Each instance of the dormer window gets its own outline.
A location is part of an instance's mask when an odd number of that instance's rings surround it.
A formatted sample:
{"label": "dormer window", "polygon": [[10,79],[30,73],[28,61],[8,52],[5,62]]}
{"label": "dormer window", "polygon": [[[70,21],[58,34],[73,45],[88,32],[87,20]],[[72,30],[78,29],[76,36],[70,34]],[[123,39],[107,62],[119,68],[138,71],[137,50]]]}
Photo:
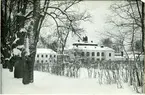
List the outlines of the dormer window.
{"label": "dormer window", "polygon": [[104,46],[101,46],[102,49]]}

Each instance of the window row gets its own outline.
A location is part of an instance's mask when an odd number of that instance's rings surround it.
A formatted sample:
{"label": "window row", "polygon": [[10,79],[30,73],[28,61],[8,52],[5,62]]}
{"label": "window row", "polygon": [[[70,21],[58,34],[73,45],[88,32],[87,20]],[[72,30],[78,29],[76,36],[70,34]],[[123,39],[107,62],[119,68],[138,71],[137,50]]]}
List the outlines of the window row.
{"label": "window row", "polygon": [[[85,56],[85,52],[81,52],[81,56]],[[90,56],[90,52],[86,52],[86,56]],[[93,51],[91,54],[91,56],[95,56],[95,51],[94,53]],[[99,56],[100,56],[100,52],[96,52],[98,53],[96,55]],[[74,56],[78,55],[76,54],[78,53],[74,52]],[[103,53],[102,51],[101,56],[104,56],[104,52]],[[109,56],[111,56],[111,53],[109,53]]]}
{"label": "window row", "polygon": [[43,63],[47,62],[45,63],[50,62],[56,62],[56,60],[48,60],[50,61],[46,60],[37,60],[37,63]]}
{"label": "window row", "polygon": [[[45,56],[47,59],[48,55],[42,55],[41,56],[38,54],[37,53],[37,57],[42,57],[43,58]],[[56,57],[56,55],[50,55],[50,59],[52,57]]]}

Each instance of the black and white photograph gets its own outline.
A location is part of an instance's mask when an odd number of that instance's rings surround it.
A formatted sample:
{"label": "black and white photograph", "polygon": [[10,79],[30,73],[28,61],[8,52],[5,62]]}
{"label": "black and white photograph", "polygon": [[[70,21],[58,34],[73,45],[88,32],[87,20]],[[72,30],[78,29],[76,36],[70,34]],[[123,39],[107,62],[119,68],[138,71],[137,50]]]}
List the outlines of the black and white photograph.
{"label": "black and white photograph", "polygon": [[91,1],[83,0],[20,0],[1,0],[1,40],[0,47],[1,45],[0,81],[0,94],[141,94],[145,93],[144,49],[145,49],[144,41],[145,37],[145,6],[144,4],[145,0],[102,0]]}

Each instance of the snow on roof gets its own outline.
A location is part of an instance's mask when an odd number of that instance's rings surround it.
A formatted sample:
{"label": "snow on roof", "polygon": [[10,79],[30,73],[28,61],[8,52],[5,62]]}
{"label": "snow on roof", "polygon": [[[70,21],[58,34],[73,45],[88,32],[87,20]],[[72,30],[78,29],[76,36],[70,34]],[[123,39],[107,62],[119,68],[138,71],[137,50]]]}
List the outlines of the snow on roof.
{"label": "snow on roof", "polygon": [[47,48],[37,48],[36,53],[43,53],[47,54],[45,53],[54,54],[58,54],[56,52],[51,49]]}
{"label": "snow on roof", "polygon": [[126,59],[122,56],[114,56],[115,58],[115,60],[123,60]]}
{"label": "snow on roof", "polygon": [[77,46],[79,47],[73,46],[70,47],[66,50],[75,49],[88,50],[100,50],[104,51],[102,50],[114,51],[112,48],[106,47],[94,46],[87,46],[83,45],[85,46]]}

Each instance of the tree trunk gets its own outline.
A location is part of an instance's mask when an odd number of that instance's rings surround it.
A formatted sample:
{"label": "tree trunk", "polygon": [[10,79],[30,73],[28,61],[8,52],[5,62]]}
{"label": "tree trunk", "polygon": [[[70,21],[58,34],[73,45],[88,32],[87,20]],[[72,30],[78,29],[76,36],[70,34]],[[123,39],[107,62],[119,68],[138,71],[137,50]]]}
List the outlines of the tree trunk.
{"label": "tree trunk", "polygon": [[34,9],[33,10],[33,17],[30,21],[31,23],[30,28],[31,26],[31,30],[28,30],[29,34],[28,37],[29,41],[29,45],[28,47],[30,54],[31,55],[28,55],[26,59],[28,59],[24,62],[24,66],[25,72],[24,70],[25,74],[23,82],[26,84],[35,82],[34,81],[33,76],[34,76],[33,72],[34,68],[35,56],[36,52],[36,48],[38,40],[39,34],[39,30],[40,18],[41,20],[40,16],[39,11],[40,13],[40,0],[34,0],[33,5]]}
{"label": "tree trunk", "polygon": [[[144,42],[144,46],[143,47],[145,51],[145,42],[144,39],[145,41],[145,32],[144,34],[145,30],[144,32],[145,28],[145,24],[144,26],[145,21],[144,17],[145,18],[144,12],[145,14],[145,7],[143,2],[142,4],[142,15],[143,19],[142,26],[143,40],[141,41],[144,41]],[[144,74],[142,75],[144,75],[143,84],[143,93],[145,93],[145,70],[144,70]],[[144,69],[145,69],[145,59],[144,61]]]}
{"label": "tree trunk", "polygon": [[22,59],[20,58],[18,58],[15,64],[14,74],[14,78],[22,78],[23,74],[23,70]]}

